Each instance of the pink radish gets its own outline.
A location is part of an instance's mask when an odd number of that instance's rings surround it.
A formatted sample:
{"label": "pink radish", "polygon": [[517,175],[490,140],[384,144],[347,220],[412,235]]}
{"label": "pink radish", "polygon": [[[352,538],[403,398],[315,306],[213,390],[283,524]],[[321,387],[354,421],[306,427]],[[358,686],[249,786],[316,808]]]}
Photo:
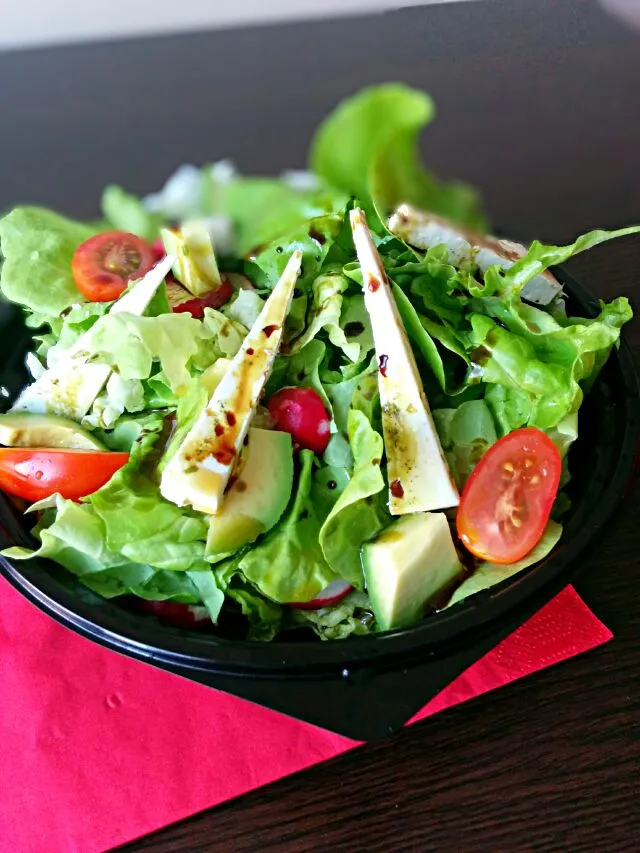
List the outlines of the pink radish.
{"label": "pink radish", "polygon": [[344,598],[353,588],[349,583],[343,580],[334,580],[312,600],[308,602],[299,602],[291,603],[289,606],[299,609],[308,610],[320,609],[334,605]]}
{"label": "pink radish", "polygon": [[205,607],[196,605],[189,605],[177,602],[169,601],[152,601],[142,600],[140,603],[142,611],[155,615],[161,619],[179,627],[187,628],[198,627],[202,627],[207,621],[210,625],[210,618]]}

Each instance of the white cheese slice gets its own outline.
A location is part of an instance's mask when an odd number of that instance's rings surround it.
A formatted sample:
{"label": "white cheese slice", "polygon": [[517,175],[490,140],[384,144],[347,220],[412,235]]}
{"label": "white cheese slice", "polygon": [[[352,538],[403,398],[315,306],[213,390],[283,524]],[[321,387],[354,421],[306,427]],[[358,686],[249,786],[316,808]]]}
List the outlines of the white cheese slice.
{"label": "white cheese slice", "polygon": [[[24,411],[55,414],[79,421],[85,416],[111,375],[111,369],[108,365],[90,362],[91,356],[85,349],[88,332],[83,335],[49,368],[43,372],[35,382],[25,388],[12,407],[11,411]],[[167,256],[155,266],[111,307],[109,313],[128,313],[142,316],[160,285],[170,270],[175,259]]]}
{"label": "white cheese slice", "polygon": [[424,392],[415,359],[379,256],[367,227],[362,210],[352,210],[351,222],[355,246],[362,273],[365,304],[370,318],[379,366],[378,379],[389,484],[389,508],[392,515],[437,510],[459,505],[459,495],[448,468]]}
{"label": "white cheese slice", "polygon": [[289,310],[301,263],[301,252],[295,251],[243,343],[212,395],[207,406],[165,468],[161,478],[160,490],[165,498],[180,506],[189,505],[201,512],[215,514],[221,505],[226,488],[280,345],[285,320]]}
{"label": "white cheese slice", "polygon": [[[447,245],[450,263],[456,266],[469,259],[473,259],[484,273],[491,265],[497,265],[506,270],[527,253],[527,248],[521,244],[507,240],[476,234],[433,214],[418,210],[403,203],[390,217],[388,227],[392,233],[410,245],[425,250],[441,244]],[[561,285],[548,270],[532,278],[523,288],[521,296],[528,301],[540,305],[546,305],[563,292]]]}

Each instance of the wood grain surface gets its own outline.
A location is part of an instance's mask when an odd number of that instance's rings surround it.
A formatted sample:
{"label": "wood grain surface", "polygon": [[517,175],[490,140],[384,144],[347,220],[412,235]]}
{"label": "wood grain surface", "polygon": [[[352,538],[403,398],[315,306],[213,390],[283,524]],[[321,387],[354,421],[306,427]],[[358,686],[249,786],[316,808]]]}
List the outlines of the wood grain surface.
{"label": "wood grain surface", "polygon": [[[304,165],[306,147],[315,125],[340,97],[370,82],[398,79],[430,90],[439,105],[439,118],[423,139],[425,158],[439,174],[467,179],[482,189],[492,220],[511,235],[563,241],[588,228],[640,221],[640,38],[603,13],[595,3],[564,0],[490,0],[409,10],[379,17],[26,52],[0,53],[0,209],[28,200],[57,207],[73,215],[95,216],[101,186],[113,180],[141,193],[157,188],[176,164],[233,156],[243,169],[264,173]],[[388,740],[372,744],[127,846],[130,853],[220,851],[255,853],[318,851],[518,853],[526,851],[640,851],[640,697],[640,530],[637,488],[627,499],[600,546],[586,559],[575,586],[615,635],[613,643],[421,723]],[[630,238],[595,250],[570,265],[570,270],[598,296],[639,295],[640,240]],[[636,354],[640,357],[640,320],[626,334]]]}

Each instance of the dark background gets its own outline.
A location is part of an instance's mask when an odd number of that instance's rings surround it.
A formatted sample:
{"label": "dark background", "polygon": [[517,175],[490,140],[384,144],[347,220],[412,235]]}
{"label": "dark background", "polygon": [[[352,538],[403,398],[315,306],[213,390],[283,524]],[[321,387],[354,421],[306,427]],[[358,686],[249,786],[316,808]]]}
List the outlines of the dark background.
{"label": "dark background", "polygon": [[[439,117],[422,138],[426,162],[442,176],[464,178],[481,189],[494,224],[514,236],[562,242],[593,226],[613,227],[640,221],[640,37],[605,15],[595,3],[576,0],[488,0],[413,9],[384,16],[0,54],[0,210],[22,201],[50,205],[77,216],[95,217],[100,190],[110,181],[139,192],[155,191],[179,162],[202,163],[231,155],[242,170],[265,174],[304,165],[306,148],[315,126],[340,98],[369,83],[398,79],[429,90],[439,106]],[[369,746],[233,802],[129,847],[131,851],[392,851],[634,851],[640,849],[640,703],[637,687],[640,664],[640,536],[636,491],[627,498],[599,548],[584,564],[576,588],[617,636],[613,643],[417,725],[389,740]],[[637,295],[640,276],[640,239],[626,239],[593,251],[569,267],[597,296]],[[639,321],[626,334],[636,354],[640,354]]]}

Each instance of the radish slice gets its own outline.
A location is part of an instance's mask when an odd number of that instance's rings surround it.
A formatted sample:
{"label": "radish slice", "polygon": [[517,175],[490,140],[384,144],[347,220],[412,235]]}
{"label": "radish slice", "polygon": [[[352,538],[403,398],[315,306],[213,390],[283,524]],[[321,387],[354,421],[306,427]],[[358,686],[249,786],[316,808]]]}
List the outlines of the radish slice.
{"label": "radish slice", "polygon": [[334,580],[325,589],[321,591],[317,597],[308,602],[299,602],[291,603],[289,606],[299,609],[306,610],[310,610],[321,609],[335,604],[344,598],[353,588],[349,583],[343,580]]}
{"label": "radish slice", "polygon": [[210,623],[210,618],[205,607],[197,605],[189,605],[172,601],[155,601],[141,600],[140,605],[142,610],[176,626],[186,628],[201,627],[206,623]]}

